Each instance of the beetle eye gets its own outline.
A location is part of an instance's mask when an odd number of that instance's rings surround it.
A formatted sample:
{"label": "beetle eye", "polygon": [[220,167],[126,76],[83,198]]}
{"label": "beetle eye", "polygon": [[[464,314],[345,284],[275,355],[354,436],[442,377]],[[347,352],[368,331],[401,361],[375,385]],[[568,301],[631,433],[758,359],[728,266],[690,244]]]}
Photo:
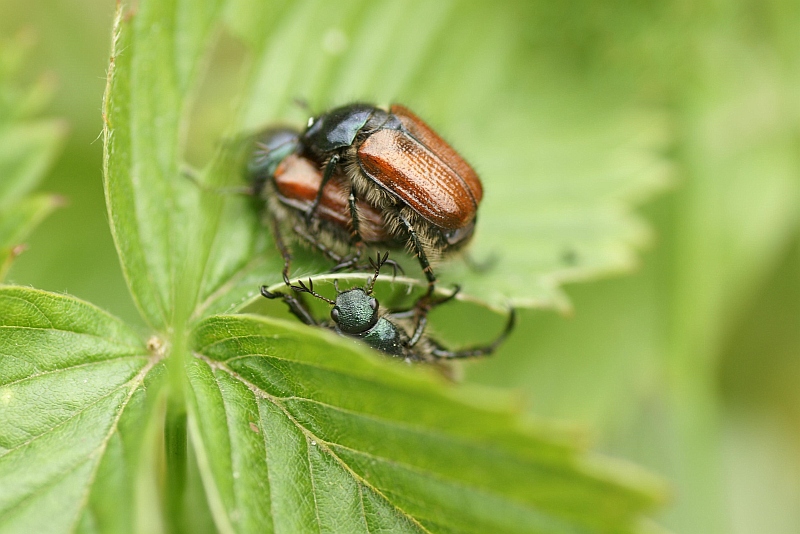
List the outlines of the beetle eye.
{"label": "beetle eye", "polygon": [[374,310],[376,310],[378,306],[378,304],[377,300],[373,297],[374,298],[370,298],[369,302],[369,306]]}
{"label": "beetle eye", "polygon": [[449,232],[445,233],[445,238],[449,245],[456,245],[460,243],[469,239],[473,233],[475,221],[473,220],[470,224],[464,227],[453,230]]}
{"label": "beetle eye", "polygon": [[338,308],[334,307],[331,311],[331,317],[333,321],[338,323],[340,314]]}

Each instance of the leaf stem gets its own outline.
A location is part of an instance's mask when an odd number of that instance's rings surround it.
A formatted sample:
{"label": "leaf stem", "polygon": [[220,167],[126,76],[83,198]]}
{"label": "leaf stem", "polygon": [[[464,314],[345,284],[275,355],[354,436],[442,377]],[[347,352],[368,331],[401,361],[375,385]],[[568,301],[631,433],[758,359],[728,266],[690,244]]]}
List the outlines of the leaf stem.
{"label": "leaf stem", "polygon": [[185,511],[185,499],[188,471],[187,415],[185,398],[186,380],[184,365],[187,348],[186,330],[184,324],[178,324],[172,334],[172,338],[168,361],[170,384],[165,421],[164,438],[164,449],[166,461],[166,479],[164,485],[163,503],[169,532],[173,534],[181,534],[188,532]]}
{"label": "leaf stem", "polygon": [[172,397],[168,402],[165,426],[166,480],[165,484],[164,509],[170,533],[177,534],[185,532],[184,496],[185,496],[187,472],[187,417],[185,405],[176,403]]}

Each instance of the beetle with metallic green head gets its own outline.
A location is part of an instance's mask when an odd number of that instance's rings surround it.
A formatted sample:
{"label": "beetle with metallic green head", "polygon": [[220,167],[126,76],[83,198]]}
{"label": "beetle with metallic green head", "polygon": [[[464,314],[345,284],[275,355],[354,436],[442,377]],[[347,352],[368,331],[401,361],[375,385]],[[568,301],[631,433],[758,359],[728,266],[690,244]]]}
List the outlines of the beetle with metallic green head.
{"label": "beetle with metallic green head", "polygon": [[265,287],[261,287],[261,294],[268,299],[282,298],[292,314],[306,325],[327,327],[340,335],[359,339],[378,351],[410,361],[434,361],[487,356],[494,352],[510,333],[515,323],[515,312],[512,308],[504,331],[491,344],[454,351],[446,348],[425,334],[428,312],[435,307],[451,300],[459,291],[458,287],[449,295],[437,301],[426,300],[426,306],[416,305],[410,309],[401,311],[383,311],[372,292],[381,268],[388,261],[388,253],[369,260],[375,271],[374,276],[370,277],[365,286],[341,291],[335,281],[337,295],[334,301],[314,291],[312,280],[289,286],[295,293],[307,293],[331,305],[330,321],[318,322],[304,302],[292,294],[271,292]]}

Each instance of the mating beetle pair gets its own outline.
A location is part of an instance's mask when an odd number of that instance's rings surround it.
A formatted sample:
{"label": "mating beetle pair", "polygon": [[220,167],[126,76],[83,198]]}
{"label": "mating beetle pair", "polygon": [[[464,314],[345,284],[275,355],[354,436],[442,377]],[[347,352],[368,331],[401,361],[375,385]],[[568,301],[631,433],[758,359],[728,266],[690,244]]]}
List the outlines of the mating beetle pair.
{"label": "mating beetle pair", "polygon": [[[431,261],[460,249],[469,242],[474,232],[477,210],[483,194],[481,182],[473,169],[425,123],[405,107],[395,104],[387,111],[371,105],[357,103],[335,109],[310,120],[307,129],[301,133],[285,128],[267,130],[260,136],[250,167],[255,191],[266,198],[272,214],[278,243],[283,243],[280,226],[290,220],[290,231],[337,261],[336,269],[357,266],[363,245],[382,246],[391,249],[407,247],[416,254],[428,282],[428,296],[432,295],[436,279],[431,266]],[[284,250],[284,276],[289,272],[289,254]]]}
{"label": "mating beetle pair", "polygon": [[[513,329],[515,315],[512,309],[505,331],[489,346],[451,352],[424,334],[429,310],[453,298],[459,289],[445,299],[433,300],[436,279],[430,262],[460,249],[473,237],[478,206],[483,196],[482,184],[474,170],[425,123],[404,106],[394,104],[387,111],[368,104],[357,103],[335,109],[310,120],[304,133],[285,127],[267,129],[259,135],[249,169],[254,192],[266,201],[277,245],[284,259],[283,279],[294,292],[310,294],[332,305],[331,322],[318,323],[301,299],[291,294],[273,293],[263,286],[260,293],[269,299],[282,298],[293,314],[306,324],[326,326],[340,334],[361,338],[375,349],[410,360],[428,361],[489,355]],[[379,303],[371,294],[382,264],[390,264],[396,270],[399,266],[385,255],[369,262],[376,271],[365,287],[339,292],[335,301],[314,292],[312,284],[290,285],[289,276],[291,256],[284,239],[287,229],[290,235],[315,247],[337,263],[333,270],[363,267],[359,262],[364,247],[407,248],[415,253],[428,282],[428,290],[410,310],[379,313]]]}

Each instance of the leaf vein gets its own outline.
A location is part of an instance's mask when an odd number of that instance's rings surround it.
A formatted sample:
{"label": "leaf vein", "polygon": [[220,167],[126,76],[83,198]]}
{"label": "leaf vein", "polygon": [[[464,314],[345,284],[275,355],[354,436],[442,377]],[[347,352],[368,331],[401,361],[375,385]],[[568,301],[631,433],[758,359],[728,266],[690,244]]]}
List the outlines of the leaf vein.
{"label": "leaf vein", "polygon": [[[118,424],[127,405],[132,398],[136,390],[144,383],[144,379],[150,371],[164,356],[153,356],[147,364],[129,381],[123,385],[131,385],[128,393],[110,427],[108,432],[100,444],[91,454],[99,453],[98,459],[87,482],[78,510],[82,510],[86,506],[91,490],[92,485],[99,469],[102,460],[102,456],[112,436],[117,430]],[[78,525],[80,515],[77,515],[75,522],[69,530],[70,532],[74,532]]]}
{"label": "leaf vein", "polygon": [[315,480],[314,471],[310,454],[311,452],[309,439],[309,435],[304,432],[306,441],[306,460],[308,464],[309,474],[312,490],[312,495],[314,503],[317,522],[319,532],[322,532],[322,526],[319,514],[319,510],[317,496],[317,492]]}
{"label": "leaf vein", "polygon": [[267,400],[280,409],[293,424],[303,433],[307,440],[312,439],[334,459],[360,484],[370,489],[392,506],[397,512],[410,521],[422,531],[431,534],[417,519],[397,506],[384,493],[364,479],[328,447],[326,441],[319,438],[297,421],[282,403],[280,398],[275,397],[264,391],[219,361],[211,359],[200,353],[194,353],[213,369],[220,369],[245,385],[257,396]]}
{"label": "leaf vein", "polygon": [[360,482],[356,481],[358,489],[360,509],[362,518],[363,518],[365,527],[368,534],[372,533],[371,532],[368,521],[366,515],[365,505],[364,503],[363,494],[364,488]]}
{"label": "leaf vein", "polygon": [[[102,335],[89,333],[90,332],[78,332],[76,331],[53,327],[49,328],[27,326],[15,325],[0,325],[0,329],[25,330],[36,330],[48,332],[66,333],[98,339],[108,342],[109,338]],[[139,350],[143,347],[124,344],[119,344],[118,346],[129,348],[133,350]]]}
{"label": "leaf vein", "polygon": [[[5,383],[0,383],[0,386],[5,387],[11,386],[41,377],[91,366],[96,365],[112,363],[116,363],[117,361],[131,359],[146,359],[149,357],[145,355],[126,355],[128,356],[123,356],[94,361],[46,371],[39,372],[11,382]],[[27,362],[27,360],[19,360]]]}
{"label": "leaf vein", "polygon": [[83,465],[87,461],[90,455],[61,472],[50,478],[46,482],[35,489],[16,502],[6,510],[0,514],[0,521],[11,512],[17,509],[26,502],[47,490],[49,488],[61,481]]}
{"label": "leaf vein", "polygon": [[2,456],[5,456],[29,445],[33,442],[47,435],[73,420],[89,409],[112,395],[119,390],[125,387],[130,382],[126,382],[114,388],[105,394],[96,399],[54,426],[37,435],[33,436],[28,440],[14,447],[7,450]]}
{"label": "leaf vein", "polygon": [[[270,478],[270,472],[268,468],[267,473],[267,480],[270,492],[270,517],[273,518],[273,523],[275,518],[274,509],[274,500],[275,496],[273,490],[273,482]],[[266,432],[267,431],[262,429],[261,434],[264,447],[264,460],[266,465],[269,466],[268,446]],[[259,422],[263,420],[263,415],[261,405],[260,403],[256,401],[256,407],[258,411]],[[257,395],[254,395],[257,399]]]}

